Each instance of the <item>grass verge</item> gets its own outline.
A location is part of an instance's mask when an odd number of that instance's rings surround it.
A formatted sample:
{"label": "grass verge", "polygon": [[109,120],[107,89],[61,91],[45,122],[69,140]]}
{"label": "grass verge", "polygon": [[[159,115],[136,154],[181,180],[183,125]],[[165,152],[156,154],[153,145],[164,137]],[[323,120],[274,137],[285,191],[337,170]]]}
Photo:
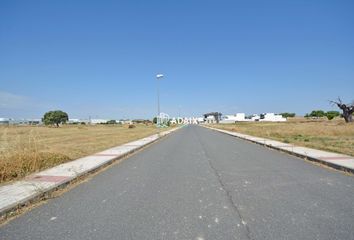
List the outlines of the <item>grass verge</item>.
{"label": "grass verge", "polygon": [[250,135],[272,139],[286,143],[318,149],[350,155],[354,157],[354,123],[347,124],[342,120],[334,120],[330,121],[326,120],[307,120],[302,118],[298,118],[285,122],[278,123],[272,122],[241,122],[233,124],[222,124],[214,125],[212,126],[221,129],[233,131]]}
{"label": "grass verge", "polygon": [[93,126],[85,125],[81,125],[63,126],[59,128],[53,128],[41,126],[0,126],[0,183],[2,183],[21,178],[29,174],[66,162],[88,155],[119,145],[157,133],[158,131],[155,126],[149,125],[138,124],[134,129],[124,125],[97,125]]}

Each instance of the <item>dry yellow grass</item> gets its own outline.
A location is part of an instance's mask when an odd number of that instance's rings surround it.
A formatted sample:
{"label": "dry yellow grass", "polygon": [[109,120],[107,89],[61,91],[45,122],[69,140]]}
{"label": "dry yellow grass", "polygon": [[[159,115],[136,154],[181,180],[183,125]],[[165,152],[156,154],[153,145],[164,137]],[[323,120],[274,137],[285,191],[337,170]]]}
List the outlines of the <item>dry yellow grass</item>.
{"label": "dry yellow grass", "polygon": [[334,152],[336,152],[354,156],[354,123],[346,124],[343,119],[338,119],[330,121],[326,120],[307,120],[303,118],[296,118],[289,121],[281,123],[263,122],[247,122],[231,124],[220,124],[214,126],[222,129],[234,131],[255,136],[263,137],[297,145]]}
{"label": "dry yellow grass", "polygon": [[139,123],[135,128],[128,129],[128,126],[114,125],[103,125],[89,126],[83,125],[63,126],[59,128],[53,128],[41,126],[0,126],[0,183],[20,178],[37,171],[50,167],[112,147],[154,134],[158,131],[153,125],[147,126]]}

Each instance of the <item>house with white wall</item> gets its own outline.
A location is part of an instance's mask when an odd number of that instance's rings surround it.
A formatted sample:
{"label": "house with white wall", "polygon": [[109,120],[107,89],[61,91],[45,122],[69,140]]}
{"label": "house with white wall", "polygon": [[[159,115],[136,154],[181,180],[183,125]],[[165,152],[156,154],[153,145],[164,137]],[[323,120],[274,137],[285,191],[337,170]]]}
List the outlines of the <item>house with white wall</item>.
{"label": "house with white wall", "polygon": [[205,122],[205,121],[204,117],[198,117],[197,120],[198,124],[201,124]]}
{"label": "house with white wall", "polygon": [[230,123],[241,122],[246,121],[245,114],[243,113],[238,113],[234,115],[224,115],[221,121],[219,122],[222,123]]}
{"label": "house with white wall", "polygon": [[250,120],[251,121],[259,121],[260,120],[260,116],[257,114],[253,114]]}
{"label": "house with white wall", "polygon": [[222,113],[216,112],[212,112],[204,114],[204,119],[205,123],[219,123],[221,119]]}
{"label": "house with white wall", "polygon": [[211,115],[207,116],[205,119],[205,123],[212,124],[217,123],[215,116]]}
{"label": "house with white wall", "polygon": [[260,114],[260,118],[259,121],[276,122],[284,122],[288,120],[281,115],[276,114],[272,113],[266,113],[264,114]]}
{"label": "house with white wall", "polygon": [[67,122],[69,124],[77,124],[81,122],[81,120],[79,119],[75,119],[69,118]]}
{"label": "house with white wall", "polygon": [[0,125],[9,125],[10,121],[10,119],[8,118],[0,118]]}
{"label": "house with white wall", "polygon": [[270,113],[254,114],[250,116],[252,117],[246,117],[244,113],[236,113],[238,114],[230,115],[224,115],[221,121],[219,122],[222,123],[226,124],[229,123],[244,122],[246,121],[251,122],[255,121],[270,122],[283,122],[287,121],[287,119],[278,114]]}
{"label": "house with white wall", "polygon": [[108,122],[108,120],[106,119],[91,119],[90,122],[90,124],[104,124]]}

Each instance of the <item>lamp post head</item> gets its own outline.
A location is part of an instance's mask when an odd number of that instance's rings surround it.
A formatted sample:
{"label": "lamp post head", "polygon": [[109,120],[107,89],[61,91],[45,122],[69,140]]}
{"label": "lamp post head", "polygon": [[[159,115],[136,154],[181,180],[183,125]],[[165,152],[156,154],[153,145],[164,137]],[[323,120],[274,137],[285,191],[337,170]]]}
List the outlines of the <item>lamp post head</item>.
{"label": "lamp post head", "polygon": [[157,74],[156,77],[158,79],[160,79],[164,77],[164,75],[162,74]]}

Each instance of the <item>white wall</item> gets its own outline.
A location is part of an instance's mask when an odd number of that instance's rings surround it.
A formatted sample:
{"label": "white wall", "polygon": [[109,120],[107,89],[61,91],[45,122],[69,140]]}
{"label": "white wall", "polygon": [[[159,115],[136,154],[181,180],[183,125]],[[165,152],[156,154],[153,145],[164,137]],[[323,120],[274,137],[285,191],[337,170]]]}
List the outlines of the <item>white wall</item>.
{"label": "white wall", "polygon": [[266,113],[264,116],[264,118],[259,120],[259,121],[263,121],[278,122],[282,122],[287,121],[287,119],[282,117],[281,115],[277,115],[273,113]]}
{"label": "white wall", "polygon": [[222,123],[233,123],[241,121],[246,121],[245,116],[245,114],[243,113],[238,113],[234,115],[225,115],[221,121],[219,122]]}
{"label": "white wall", "polygon": [[232,123],[246,121],[256,121],[275,122],[282,122],[287,121],[287,119],[282,117],[283,116],[272,113],[268,113],[262,114],[264,117],[265,118],[261,119],[261,116],[257,114],[254,114],[251,119],[246,119],[244,113],[238,113],[234,115],[224,115],[223,119],[219,122],[222,123]]}
{"label": "white wall", "polygon": [[91,124],[96,124],[107,123],[108,120],[104,119],[91,119]]}

